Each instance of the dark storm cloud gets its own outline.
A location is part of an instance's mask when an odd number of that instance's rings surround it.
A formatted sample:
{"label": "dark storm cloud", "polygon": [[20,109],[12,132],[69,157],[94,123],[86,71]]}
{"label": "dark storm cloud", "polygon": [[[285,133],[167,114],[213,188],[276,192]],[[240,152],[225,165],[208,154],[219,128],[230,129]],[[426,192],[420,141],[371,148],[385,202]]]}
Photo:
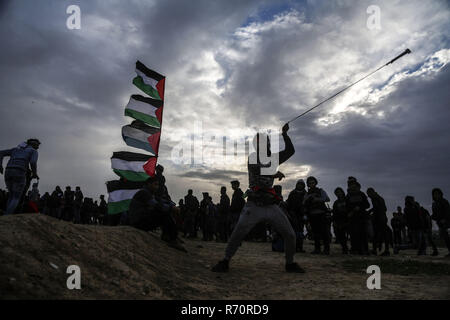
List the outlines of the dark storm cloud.
{"label": "dark storm cloud", "polygon": [[330,192],[338,185],[344,186],[348,175],[358,176],[364,188],[372,186],[379,190],[386,197],[393,210],[396,204],[401,204],[406,194],[416,195],[417,199],[427,205],[431,203],[430,193],[432,188],[438,186],[446,190],[450,190],[450,185],[447,178],[450,174],[448,144],[450,140],[450,129],[446,124],[450,119],[448,108],[450,94],[446,88],[450,80],[450,71],[448,65],[435,76],[428,78],[410,78],[403,81],[394,93],[374,107],[388,110],[395,106],[400,106],[382,118],[373,117],[369,118],[354,114],[348,114],[337,124],[315,130],[296,129],[293,134],[298,149],[293,161],[314,166],[312,174],[327,177],[321,181]]}
{"label": "dark storm cloud", "polygon": [[[130,94],[138,92],[130,83],[134,73],[134,61],[141,59],[165,72],[170,72],[194,57],[206,45],[210,45],[236,28],[254,7],[256,1],[242,3],[238,1],[223,2],[201,1],[194,2],[162,1],[153,4],[147,1],[83,1],[35,2],[19,1],[3,2],[1,6],[0,37],[3,46],[0,52],[0,78],[1,110],[0,145],[4,148],[14,146],[30,136],[38,136],[42,142],[39,164],[43,189],[51,189],[57,184],[75,184],[85,186],[92,194],[104,192],[104,180],[115,179],[109,168],[109,159],[111,152],[120,148],[126,150],[120,136],[120,127],[129,120],[123,117],[123,109]],[[81,30],[67,30],[66,25],[66,7],[75,3],[81,7]],[[161,151],[168,152],[163,140]]]}

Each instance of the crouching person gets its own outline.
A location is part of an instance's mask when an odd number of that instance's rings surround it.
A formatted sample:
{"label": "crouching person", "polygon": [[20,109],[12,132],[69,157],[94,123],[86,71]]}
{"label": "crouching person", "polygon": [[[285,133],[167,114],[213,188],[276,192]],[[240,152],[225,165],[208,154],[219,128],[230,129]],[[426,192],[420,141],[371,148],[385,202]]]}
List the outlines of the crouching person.
{"label": "crouching person", "polygon": [[177,238],[177,230],[176,223],[172,216],[178,209],[175,204],[166,200],[162,200],[155,196],[156,193],[159,189],[159,182],[157,177],[151,177],[145,181],[143,188],[134,195],[129,208],[129,222],[131,226],[144,231],[152,231],[159,227],[161,228],[162,232],[161,239],[167,242],[170,246],[182,251],[186,252],[186,249],[181,245],[181,241]]}

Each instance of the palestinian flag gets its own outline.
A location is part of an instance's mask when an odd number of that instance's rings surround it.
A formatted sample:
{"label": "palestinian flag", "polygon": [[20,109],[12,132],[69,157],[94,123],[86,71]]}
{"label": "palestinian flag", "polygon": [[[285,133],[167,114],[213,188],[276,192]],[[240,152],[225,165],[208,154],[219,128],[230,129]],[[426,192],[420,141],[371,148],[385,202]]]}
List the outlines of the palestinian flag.
{"label": "palestinian flag", "polygon": [[153,176],[155,175],[155,171],[156,167],[157,159],[156,157],[152,157],[145,163],[143,167],[148,176],[154,177]]}
{"label": "palestinian flag", "polygon": [[137,153],[129,152],[121,151],[123,152],[114,152],[111,158],[111,166],[113,170],[117,175],[125,180],[132,181],[143,181],[148,180],[149,176],[144,169],[144,165],[153,157],[149,155]]}
{"label": "palestinian flag", "polygon": [[133,80],[133,84],[145,93],[154,99],[163,100],[164,96],[164,92],[165,78],[164,76],[148,68],[143,64],[139,60],[136,63],[136,72],[137,76]]}
{"label": "palestinian flag", "polygon": [[161,128],[162,116],[162,101],[150,98],[144,97],[141,95],[131,95],[129,102],[125,109],[125,116],[128,116],[137,120],[139,120],[149,125],[157,128]]}
{"label": "palestinian flag", "polygon": [[143,182],[135,182],[119,180],[114,180],[106,183],[109,195],[108,204],[108,214],[116,214],[128,211],[131,201],[133,197],[139,190],[143,188]]}
{"label": "palestinian flag", "polygon": [[151,127],[140,121],[136,120],[129,125],[122,127],[122,136],[125,142],[128,146],[137,148],[145,150],[153,154],[153,155],[157,155],[157,153],[159,146],[160,129]]}

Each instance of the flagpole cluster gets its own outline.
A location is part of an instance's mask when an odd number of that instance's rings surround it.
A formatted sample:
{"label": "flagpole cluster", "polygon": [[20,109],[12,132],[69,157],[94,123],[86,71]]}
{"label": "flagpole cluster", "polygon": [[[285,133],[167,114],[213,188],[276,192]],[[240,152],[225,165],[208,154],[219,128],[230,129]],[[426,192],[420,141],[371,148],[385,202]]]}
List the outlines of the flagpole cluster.
{"label": "flagpole cluster", "polygon": [[132,123],[122,127],[122,137],[126,145],[149,152],[149,154],[138,153],[122,151],[118,152],[114,152],[111,158],[111,166],[115,174],[119,176],[121,180],[108,181],[106,184],[109,195],[108,206],[108,214],[116,214],[127,211],[133,195],[142,188],[144,183],[150,176],[154,176],[157,162],[162,124],[164,103],[165,77],[157,72],[148,68],[138,60],[136,63],[136,76],[132,81],[134,85],[142,91],[145,95],[135,94],[131,95],[130,99],[125,109],[124,115],[133,119]]}

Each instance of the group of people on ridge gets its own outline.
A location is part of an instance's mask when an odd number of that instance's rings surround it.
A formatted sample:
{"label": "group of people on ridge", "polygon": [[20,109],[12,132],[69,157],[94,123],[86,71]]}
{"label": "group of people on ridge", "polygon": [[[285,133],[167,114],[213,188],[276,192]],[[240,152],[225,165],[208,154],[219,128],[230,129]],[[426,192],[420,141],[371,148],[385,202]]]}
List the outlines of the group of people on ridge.
{"label": "group of people on ridge", "polygon": [[[419,255],[426,254],[427,243],[433,248],[432,256],[439,254],[432,236],[432,220],[436,221],[442,239],[450,252],[450,240],[448,232],[450,225],[450,205],[439,188],[432,189],[432,215],[411,196],[406,196],[404,211],[399,206],[391,221],[391,229],[388,224],[387,209],[384,199],[372,187],[362,192],[360,183],[353,177],[348,178],[346,192],[340,186],[333,191],[336,197],[331,209],[328,204],[330,199],[326,192],[318,186],[318,180],[311,175],[305,182],[300,178],[286,200],[283,199],[281,186],[273,185],[275,179],[281,180],[285,177],[283,173],[273,170],[272,174],[262,173],[263,169],[271,168],[271,163],[262,163],[260,159],[260,147],[266,143],[267,157],[277,157],[279,166],[287,161],[296,151],[287,133],[290,127],[286,124],[282,129],[285,149],[276,154],[271,153],[269,136],[259,132],[254,139],[255,153],[250,155],[248,164],[249,188],[245,193],[241,190],[239,181],[235,180],[230,183],[233,191],[232,199],[228,198],[226,186],[221,187],[220,203],[214,204],[208,192],[203,193],[203,199],[199,203],[191,188],[178,206],[172,201],[165,184],[164,169],[161,165],[156,166],[155,175],[146,180],[142,189],[134,195],[129,208],[121,222],[146,231],[162,228],[161,238],[177,249],[186,251],[179,236],[180,231],[186,238],[196,238],[200,229],[204,241],[214,240],[227,243],[223,259],[211,269],[215,272],[227,272],[232,258],[243,241],[249,238],[249,234],[259,226],[263,226],[264,238],[267,232],[271,235],[273,251],[285,251],[286,272],[302,273],[306,271],[294,261],[295,252],[303,252],[303,238],[310,237],[314,242],[313,254],[330,254],[330,245],[332,241],[332,230],[344,253],[364,255],[373,254],[390,255],[390,246],[394,247],[394,254],[403,249],[416,248]],[[0,151],[0,173],[4,173],[8,193],[0,192],[0,202],[4,207],[4,214],[12,214],[28,199],[37,206],[37,210],[57,218],[78,223],[103,223],[107,214],[107,204],[102,195],[99,205],[90,198],[85,198],[78,186],[74,192],[68,186],[64,192],[57,186],[53,192],[40,197],[36,183],[27,195],[31,179],[37,178],[37,153],[40,143],[38,139],[30,139],[15,148]],[[4,156],[10,157],[5,173],[2,166]],[[368,248],[371,241],[373,249]],[[306,227],[307,236],[303,235]]]}

